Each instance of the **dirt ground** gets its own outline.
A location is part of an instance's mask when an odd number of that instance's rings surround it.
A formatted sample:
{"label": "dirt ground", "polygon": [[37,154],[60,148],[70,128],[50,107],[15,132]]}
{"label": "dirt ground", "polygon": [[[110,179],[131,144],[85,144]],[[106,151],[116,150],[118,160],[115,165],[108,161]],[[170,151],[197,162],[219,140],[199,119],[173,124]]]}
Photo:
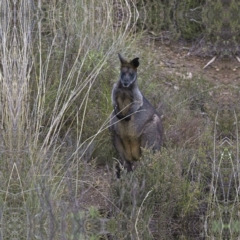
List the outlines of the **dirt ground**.
{"label": "dirt ground", "polygon": [[217,85],[222,84],[230,84],[237,85],[239,79],[240,67],[240,62],[235,58],[233,59],[220,57],[212,58],[202,57],[196,56],[191,54],[191,47],[184,47],[186,46],[179,47],[178,45],[172,46],[165,46],[156,44],[156,49],[159,47],[166,57],[165,63],[168,67],[179,68],[183,71],[190,72],[197,75],[202,74],[208,80]]}

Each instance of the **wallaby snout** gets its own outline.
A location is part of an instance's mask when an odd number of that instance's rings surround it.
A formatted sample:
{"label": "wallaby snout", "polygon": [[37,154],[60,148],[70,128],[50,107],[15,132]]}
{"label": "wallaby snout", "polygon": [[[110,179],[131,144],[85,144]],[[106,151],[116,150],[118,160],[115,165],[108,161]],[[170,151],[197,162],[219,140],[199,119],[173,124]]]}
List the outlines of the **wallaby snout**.
{"label": "wallaby snout", "polygon": [[135,72],[131,69],[123,68],[121,73],[120,80],[121,78],[121,82],[123,86],[124,87],[128,87],[135,81],[137,76],[136,77],[136,72]]}
{"label": "wallaby snout", "polygon": [[110,129],[112,133],[113,143],[119,154],[121,159],[124,161],[128,171],[132,171],[132,165],[141,158],[141,148],[150,147],[154,150],[159,150],[162,144],[163,129],[160,116],[151,104],[141,93],[137,85],[137,69],[139,65],[139,58],[135,58],[129,62],[123,58],[120,54],[118,54],[121,64],[119,80],[114,84],[112,92],[112,103],[114,111],[111,117],[111,122]]}

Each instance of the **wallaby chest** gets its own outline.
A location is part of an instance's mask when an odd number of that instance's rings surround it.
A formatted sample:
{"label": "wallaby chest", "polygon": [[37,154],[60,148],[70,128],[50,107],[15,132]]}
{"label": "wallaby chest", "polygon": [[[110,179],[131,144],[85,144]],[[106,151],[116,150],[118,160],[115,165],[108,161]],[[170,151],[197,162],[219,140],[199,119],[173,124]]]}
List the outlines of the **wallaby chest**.
{"label": "wallaby chest", "polygon": [[136,114],[132,114],[130,120],[124,120],[124,119],[118,122],[119,123],[115,125],[116,129],[116,133],[118,134],[120,138],[125,139],[131,141],[129,142],[135,141],[138,139],[141,133],[140,129],[138,124],[136,124]]}
{"label": "wallaby chest", "polygon": [[116,94],[116,99],[119,111],[121,112],[121,114],[125,116],[128,112],[130,108],[133,103],[134,99],[133,95],[130,91],[122,89],[118,89],[117,93]]}

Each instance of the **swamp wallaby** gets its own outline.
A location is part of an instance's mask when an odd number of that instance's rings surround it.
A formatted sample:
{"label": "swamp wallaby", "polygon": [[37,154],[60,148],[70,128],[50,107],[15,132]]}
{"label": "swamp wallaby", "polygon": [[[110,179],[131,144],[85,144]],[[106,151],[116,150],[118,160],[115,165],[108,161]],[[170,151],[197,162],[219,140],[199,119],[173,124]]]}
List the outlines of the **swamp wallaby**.
{"label": "swamp wallaby", "polygon": [[159,150],[162,144],[163,129],[160,116],[151,104],[141,93],[137,85],[137,68],[139,64],[138,58],[134,58],[132,61],[128,62],[119,54],[118,55],[121,63],[120,76],[119,80],[114,84],[112,92],[112,102],[114,110],[111,117],[110,129],[112,133],[113,141],[115,147],[119,153],[121,158],[126,166],[128,171],[132,171],[134,163],[140,159],[141,153],[141,147],[145,148],[150,147],[154,150]]}

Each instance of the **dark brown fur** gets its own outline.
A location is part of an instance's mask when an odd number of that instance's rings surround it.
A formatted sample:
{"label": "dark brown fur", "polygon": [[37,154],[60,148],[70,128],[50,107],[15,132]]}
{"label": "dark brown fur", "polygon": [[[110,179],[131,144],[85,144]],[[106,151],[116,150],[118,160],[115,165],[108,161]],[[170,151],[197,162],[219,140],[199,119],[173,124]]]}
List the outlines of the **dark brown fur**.
{"label": "dark brown fur", "polygon": [[119,58],[121,63],[120,79],[114,85],[112,92],[112,102],[114,110],[111,119],[111,124],[110,129],[112,133],[114,146],[119,153],[121,158],[125,163],[128,171],[132,171],[133,164],[140,159],[141,153],[141,147],[151,147],[155,150],[159,150],[162,144],[163,129],[162,128],[161,118],[155,109],[141,93],[137,85],[137,68],[139,65],[138,58],[133,59],[132,61],[128,62],[119,54]]}

